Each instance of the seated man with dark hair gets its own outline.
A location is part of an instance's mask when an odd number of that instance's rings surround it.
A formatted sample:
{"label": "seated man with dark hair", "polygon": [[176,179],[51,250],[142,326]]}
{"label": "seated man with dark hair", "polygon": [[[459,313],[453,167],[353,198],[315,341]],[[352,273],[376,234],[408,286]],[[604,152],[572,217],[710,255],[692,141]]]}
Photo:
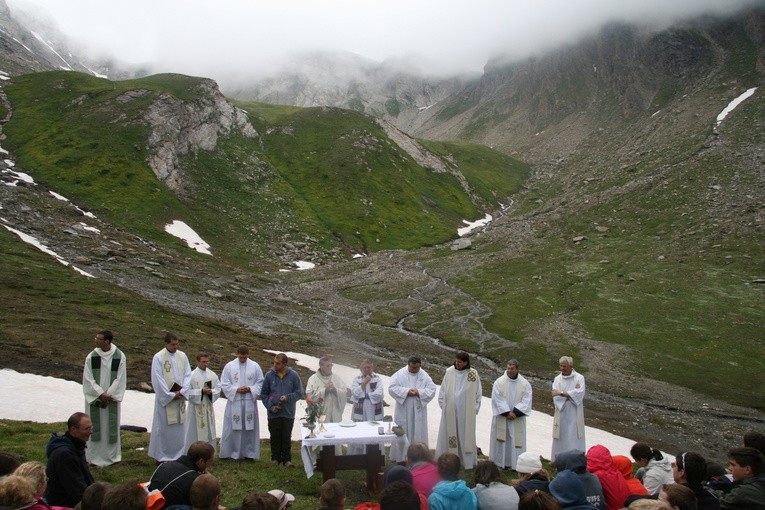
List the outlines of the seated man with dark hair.
{"label": "seated man with dark hair", "polygon": [[165,502],[164,508],[176,505],[184,505],[191,506],[190,495],[191,486],[195,479],[206,472],[207,468],[211,465],[214,457],[215,450],[208,442],[198,441],[191,444],[186,455],[181,456],[178,460],[161,463],[152,475],[148,491],[157,489],[162,492]]}
{"label": "seated man with dark hair", "polygon": [[399,480],[390,483],[382,490],[379,496],[379,506],[380,510],[421,510],[420,496],[411,484],[403,480]]}
{"label": "seated man with dark hair", "polygon": [[212,475],[208,474],[200,474],[192,483],[189,497],[193,510],[217,510],[220,503],[221,485],[218,479]]}
{"label": "seated man with dark hair", "polygon": [[763,473],[765,466],[765,460],[760,452],[756,448],[744,447],[731,449],[728,453],[729,462],[728,471],[732,474],[734,486],[729,493],[721,496],[720,507],[724,510],[732,510],[761,509],[765,508],[765,477]]}
{"label": "seated man with dark hair", "polygon": [[131,482],[108,489],[105,494],[101,506],[102,510],[146,510],[147,506],[147,494],[144,488],[137,483]]}

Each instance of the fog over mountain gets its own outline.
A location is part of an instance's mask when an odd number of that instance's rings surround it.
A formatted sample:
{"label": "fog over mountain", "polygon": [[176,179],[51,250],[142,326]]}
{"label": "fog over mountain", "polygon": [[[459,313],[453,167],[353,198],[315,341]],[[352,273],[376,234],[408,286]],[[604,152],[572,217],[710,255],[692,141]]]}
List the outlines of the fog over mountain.
{"label": "fog over mountain", "polygon": [[546,0],[532,3],[501,0],[481,0],[467,3],[454,0],[363,2],[344,0],[319,2],[308,0],[257,2],[238,0],[215,3],[193,0],[102,2],[95,0],[8,0],[7,4],[15,16],[25,12],[34,19],[60,31],[92,58],[118,60],[147,66],[150,72],[175,72],[214,78],[225,87],[280,71],[293,55],[309,52],[350,52],[375,62],[389,61],[419,67],[424,73],[440,75],[481,72],[486,61],[499,55],[520,58],[577,40],[608,22],[619,21],[639,23],[660,29],[680,19],[705,14],[725,14],[753,5],[763,5],[763,0],[677,0],[670,2],[655,0],[615,2],[608,0],[589,0],[577,2]]}

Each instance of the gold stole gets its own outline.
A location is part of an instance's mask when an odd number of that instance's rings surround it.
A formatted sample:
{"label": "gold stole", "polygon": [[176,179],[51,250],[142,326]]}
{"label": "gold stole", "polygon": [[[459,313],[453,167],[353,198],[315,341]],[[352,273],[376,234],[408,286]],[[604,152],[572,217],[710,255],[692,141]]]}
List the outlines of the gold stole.
{"label": "gold stole", "polygon": [[[182,399],[172,401],[165,406],[167,421],[169,425],[181,423],[185,423],[186,409],[186,402]],[[163,370],[163,377],[169,390],[177,383],[175,381],[169,353],[166,348],[162,350]],[[184,359],[180,356],[175,356],[176,364],[182,381],[183,381],[186,368]]]}
{"label": "gold stole", "polygon": [[[475,402],[476,386],[478,377],[476,369],[470,368],[468,371],[466,383],[466,398],[465,415],[466,419],[465,436],[465,440],[463,447],[465,453],[473,453],[476,445],[475,432],[476,400]],[[446,418],[448,446],[450,452],[458,454],[457,449],[458,444],[457,437],[457,410],[455,407],[455,390],[456,374],[457,370],[453,367],[447,370],[443,383],[446,385],[446,409],[444,410]]]}
{"label": "gold stole", "polygon": [[[522,425],[521,417],[517,417],[513,420],[514,430],[515,448],[522,448],[525,441],[525,429]],[[505,442],[507,422],[507,418],[501,414],[496,417],[496,436],[498,442]],[[519,373],[517,380],[516,391],[514,407],[522,400],[527,382]],[[506,374],[502,374],[506,379],[503,390],[500,393],[503,399],[506,399],[509,392],[509,386],[511,379]]]}

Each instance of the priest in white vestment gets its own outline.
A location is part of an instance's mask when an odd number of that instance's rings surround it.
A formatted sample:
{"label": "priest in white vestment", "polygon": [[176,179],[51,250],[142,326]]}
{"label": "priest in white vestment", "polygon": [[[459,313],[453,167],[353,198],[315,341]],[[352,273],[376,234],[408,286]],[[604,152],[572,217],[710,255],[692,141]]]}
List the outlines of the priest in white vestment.
{"label": "priest in white vestment", "polygon": [[530,415],[532,407],[532,388],[528,381],[519,373],[519,362],[513,359],[507,362],[506,371],[493,384],[491,399],[493,415],[490,434],[490,450],[489,457],[498,467],[515,469],[518,456],[526,451],[527,444],[526,437],[526,417]]}
{"label": "priest in white vestment", "polygon": [[575,449],[581,451],[586,451],[585,438],[584,411],[583,401],[585,394],[585,377],[573,370],[573,359],[568,356],[562,356],[559,362],[560,374],[555,377],[552,386],[552,393],[554,406],[553,427],[553,440],[551,456],[553,462],[557,454],[563,452]]}
{"label": "priest in white vestment", "polygon": [[197,356],[197,367],[192,372],[190,389],[188,394],[189,408],[189,414],[186,427],[185,446],[186,451],[196,441],[208,442],[216,449],[217,441],[215,417],[213,404],[217,401],[221,393],[221,386],[218,376],[208,368],[210,356],[200,352]]}
{"label": "priest in white vestment", "polygon": [[456,354],[454,364],[446,370],[437,399],[442,412],[435,454],[437,459],[442,453],[454,453],[460,457],[464,469],[472,469],[477,462],[476,425],[476,416],[480,408],[482,397],[482,386],[477,370],[470,367],[469,355],[465,352],[461,351]]}
{"label": "priest in white vestment", "polygon": [[[384,392],[383,383],[378,374],[374,373],[374,366],[370,360],[364,360],[360,366],[360,373],[354,377],[351,386],[351,393],[352,411],[351,418],[353,422],[370,421],[381,421],[384,417],[383,402]],[[349,445],[349,454],[363,454],[365,451],[365,445]],[[380,444],[380,449],[384,454],[384,446]]]}
{"label": "priest in white vestment", "polygon": [[[403,428],[410,443],[418,442],[429,444],[428,434],[427,405],[436,396],[436,386],[429,375],[421,367],[421,358],[417,356],[410,356],[407,365],[391,376],[389,384],[389,393],[396,403],[394,414],[394,422]],[[406,461],[405,458],[395,458],[391,455],[391,460],[398,462]]]}
{"label": "priest in white vestment", "polygon": [[221,388],[227,399],[220,446],[220,458],[243,459],[256,460],[260,458],[260,444],[258,402],[263,384],[264,376],[260,366],[248,357],[248,347],[240,346],[237,350],[237,357],[225,366],[221,375]]}
{"label": "priest in white vestment", "polygon": [[[324,409],[324,422],[329,423],[338,423],[343,421],[343,414],[347,400],[348,395],[348,390],[346,385],[340,377],[332,371],[333,363],[330,357],[326,356],[322,356],[319,360],[319,368],[317,372],[310,376],[307,382],[305,390],[306,396],[310,396],[314,402],[322,398]],[[336,445],[336,455],[342,455],[342,445]]]}
{"label": "priest in white vestment", "polygon": [[308,378],[305,391],[306,396],[310,396],[315,401],[320,398],[323,399],[325,418],[325,422],[330,423],[338,423],[343,421],[343,414],[347,400],[348,394],[348,390],[346,385],[340,377],[332,371],[333,363],[328,356],[322,356],[319,361],[319,370]]}
{"label": "priest in white vestment", "polygon": [[186,401],[190,387],[191,377],[191,369],[187,355],[178,349],[179,339],[174,333],[168,332],[165,336],[165,348],[154,355],[152,362],[152,370],[151,374],[152,386],[155,393],[155,402],[148,455],[159,462],[171,461],[176,460],[186,453],[185,446]]}
{"label": "priest in white vestment", "polygon": [[112,331],[104,330],[95,335],[95,348],[86,358],[83,373],[83,391],[85,399],[85,411],[91,418],[93,429],[85,451],[88,463],[102,467],[121,461],[120,420],[121,403],[126,389],[126,357],[112,342],[113,336]]}

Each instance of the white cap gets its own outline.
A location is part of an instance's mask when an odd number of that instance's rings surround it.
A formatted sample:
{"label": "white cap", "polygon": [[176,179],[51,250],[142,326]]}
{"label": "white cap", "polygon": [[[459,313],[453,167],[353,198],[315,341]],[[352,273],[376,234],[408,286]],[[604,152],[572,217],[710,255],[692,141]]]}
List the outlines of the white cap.
{"label": "white cap", "polygon": [[518,457],[515,469],[517,472],[525,474],[534,473],[542,469],[541,459],[540,461],[540,455],[529,452],[525,452],[518,456]]}
{"label": "white cap", "polygon": [[284,491],[277,489],[268,491],[268,493],[274,496],[279,502],[279,510],[282,510],[294,502],[295,498],[292,494],[286,493]]}

